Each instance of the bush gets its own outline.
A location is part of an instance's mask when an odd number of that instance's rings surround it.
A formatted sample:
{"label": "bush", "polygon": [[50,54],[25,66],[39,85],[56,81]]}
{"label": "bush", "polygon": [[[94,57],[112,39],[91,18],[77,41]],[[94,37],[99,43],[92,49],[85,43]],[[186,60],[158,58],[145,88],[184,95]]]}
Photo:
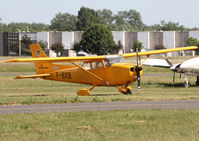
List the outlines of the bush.
{"label": "bush", "polygon": [[118,44],[115,44],[115,47],[112,53],[113,54],[117,54],[121,48],[122,50],[123,48],[123,47],[120,40],[119,39]]}
{"label": "bush", "polygon": [[80,43],[74,43],[72,50],[74,50],[76,53],[77,55],[79,51],[80,52],[82,49]]}
{"label": "bush", "polygon": [[155,50],[160,50],[165,49],[167,48],[163,45],[160,44],[155,46]]}
{"label": "bush", "polygon": [[63,54],[64,50],[64,45],[63,47],[62,43],[55,43],[51,46],[51,50],[56,51],[54,52],[58,55],[56,56],[59,56],[59,53],[60,55]]}
{"label": "bush", "polygon": [[137,40],[136,40],[133,45],[132,48],[134,53],[135,52],[136,52],[137,47],[138,48],[138,52],[140,52],[142,48],[142,43]]}
{"label": "bush", "polygon": [[[187,46],[198,46],[199,48],[199,41],[195,38],[190,37],[187,41]],[[196,50],[196,55],[199,55],[199,49]]]}

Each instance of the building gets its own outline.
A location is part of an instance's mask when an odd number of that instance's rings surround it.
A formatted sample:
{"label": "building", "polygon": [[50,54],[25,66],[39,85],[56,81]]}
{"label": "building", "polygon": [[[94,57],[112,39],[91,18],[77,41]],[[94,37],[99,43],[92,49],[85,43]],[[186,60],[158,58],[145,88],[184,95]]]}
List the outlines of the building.
{"label": "building", "polygon": [[[38,43],[41,41],[46,43],[48,49],[50,50],[49,55],[51,56],[55,56],[55,53],[49,49],[51,46],[56,43],[61,43],[64,47],[65,51],[64,55],[67,56],[75,56],[76,54],[72,49],[74,44],[80,42],[80,41],[82,37],[82,32],[76,31],[74,32],[60,31],[58,32],[48,32],[26,33],[0,33],[0,56],[20,55],[20,51],[21,41],[24,36],[25,36],[29,37],[32,41],[34,43]],[[120,41],[123,46],[123,51],[124,53],[128,53],[132,51],[132,47],[135,41],[137,40],[141,42],[143,46],[144,50],[152,50],[154,49],[156,45],[163,45],[168,49],[186,46],[186,43],[189,37],[191,37],[195,38],[199,40],[199,31],[182,32],[180,31],[161,31],[155,32],[157,31],[137,32],[116,31],[112,31],[112,33],[114,40],[117,45],[118,41]],[[179,55],[179,53],[171,53],[168,55]]]}

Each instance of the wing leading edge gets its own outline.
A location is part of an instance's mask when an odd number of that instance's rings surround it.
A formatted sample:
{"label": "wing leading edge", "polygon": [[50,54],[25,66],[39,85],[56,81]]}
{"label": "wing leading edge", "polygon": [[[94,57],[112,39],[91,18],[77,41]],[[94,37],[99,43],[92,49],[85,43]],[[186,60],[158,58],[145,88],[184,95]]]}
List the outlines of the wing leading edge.
{"label": "wing leading edge", "polygon": [[[138,55],[141,56],[148,56],[156,54],[162,54],[170,52],[174,52],[186,50],[191,50],[198,49],[198,47],[196,46],[190,46],[186,47],[182,47],[171,49],[156,50],[151,51],[139,52]],[[121,55],[125,58],[130,57],[135,57],[136,55],[136,53],[127,53],[129,54],[125,54]]]}

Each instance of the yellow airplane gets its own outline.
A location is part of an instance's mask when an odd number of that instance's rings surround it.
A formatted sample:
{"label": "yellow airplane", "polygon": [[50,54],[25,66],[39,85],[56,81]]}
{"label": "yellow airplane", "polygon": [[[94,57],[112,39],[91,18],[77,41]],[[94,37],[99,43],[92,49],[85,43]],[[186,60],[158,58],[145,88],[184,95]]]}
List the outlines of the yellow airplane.
{"label": "yellow airplane", "polygon": [[[6,63],[15,62],[34,62],[36,70],[36,75],[21,76],[21,74],[14,79],[20,79],[33,78],[31,79],[41,78],[47,80],[51,80],[67,82],[78,83],[92,85],[91,89],[81,89],[77,91],[77,95],[85,96],[89,95],[91,90],[96,86],[112,86],[118,88],[119,92],[126,94],[131,94],[131,89],[128,85],[138,81],[138,87],[140,90],[140,79],[143,70],[140,63],[138,61],[141,56],[146,56],[146,60],[150,55],[157,54],[186,50],[197,49],[197,46],[184,47],[180,48],[159,50],[133,53],[118,55],[93,56],[73,57],[57,57],[51,58],[47,57],[43,50],[41,48],[39,44],[30,45],[31,52],[33,58],[27,59],[14,59],[6,61]],[[137,64],[125,63],[124,58],[131,57],[135,57],[137,56]],[[60,63],[67,62],[70,64],[68,65]]]}

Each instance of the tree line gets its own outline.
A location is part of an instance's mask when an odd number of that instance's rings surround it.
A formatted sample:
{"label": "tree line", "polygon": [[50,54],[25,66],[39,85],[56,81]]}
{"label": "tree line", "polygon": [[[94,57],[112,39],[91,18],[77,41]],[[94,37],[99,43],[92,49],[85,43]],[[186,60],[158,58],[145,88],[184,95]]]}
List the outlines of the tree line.
{"label": "tree line", "polygon": [[158,31],[183,31],[194,30],[199,29],[199,28],[188,28],[181,25],[177,22],[173,22],[171,21],[167,22],[163,20],[158,24],[150,25],[150,26],[145,24],[142,20],[141,14],[138,11],[131,9],[127,11],[119,11],[115,14],[110,10],[108,9],[96,10],[85,7],[81,7],[79,11],[77,16],[66,12],[67,13],[57,13],[53,19],[51,21],[50,26],[49,24],[37,23],[13,23],[5,24],[0,18],[0,32],[18,32],[25,31],[28,26],[29,32],[51,31],[84,31],[85,28],[92,24],[101,24],[105,26],[110,30],[115,31],[149,31],[153,30]]}

